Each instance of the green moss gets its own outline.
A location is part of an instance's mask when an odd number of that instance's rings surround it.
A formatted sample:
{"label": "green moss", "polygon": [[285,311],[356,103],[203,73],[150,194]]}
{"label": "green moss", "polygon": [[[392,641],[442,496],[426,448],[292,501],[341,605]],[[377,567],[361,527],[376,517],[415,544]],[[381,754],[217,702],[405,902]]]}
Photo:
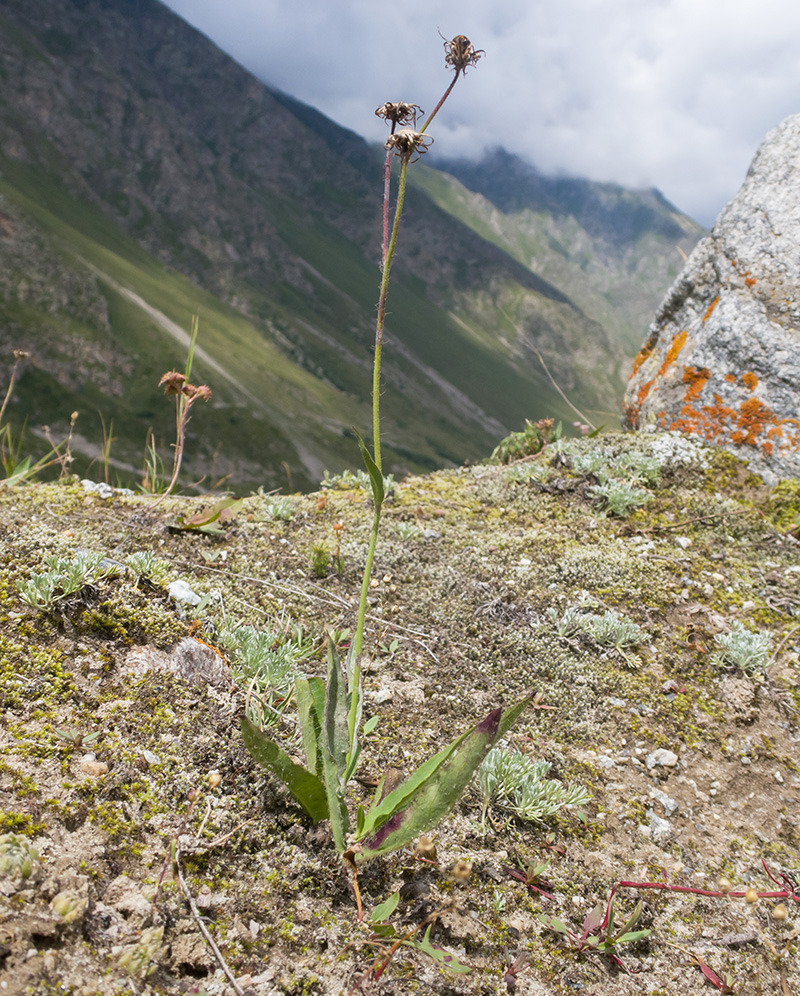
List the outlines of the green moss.
{"label": "green moss", "polygon": [[794,479],[788,479],[780,482],[772,491],[768,500],[763,507],[764,513],[769,521],[778,529],[785,531],[800,526],[800,480]]}
{"label": "green moss", "polygon": [[46,828],[45,824],[35,821],[31,815],[26,813],[20,813],[2,810],[0,813],[0,833],[12,832],[33,838],[45,832]]}

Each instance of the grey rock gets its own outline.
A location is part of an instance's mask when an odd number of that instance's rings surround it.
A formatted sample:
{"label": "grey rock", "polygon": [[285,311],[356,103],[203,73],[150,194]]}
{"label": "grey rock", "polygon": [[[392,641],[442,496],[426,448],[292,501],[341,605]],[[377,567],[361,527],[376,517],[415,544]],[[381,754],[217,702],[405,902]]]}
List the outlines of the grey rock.
{"label": "grey rock", "polygon": [[377,705],[385,704],[393,700],[393,692],[387,688],[382,688],[375,692],[373,698],[373,702]]}
{"label": "grey rock", "polygon": [[675,767],[678,762],[678,758],[675,753],[664,748],[660,748],[646,756],[646,766],[650,771],[655,767],[661,766],[666,767]]}
{"label": "grey rock", "polygon": [[678,809],[679,804],[676,800],[659,790],[655,789],[651,789],[648,793],[651,799],[654,799],[661,803],[666,817],[671,817]]}
{"label": "grey rock", "polygon": [[698,244],[660,307],[647,339],[636,360],[624,401],[626,426],[638,429],[675,429],[695,434],[738,455],[770,485],[782,477],[800,476],[800,209],[800,115],[791,116],[769,133],[755,157],[741,190],[720,214],[710,235]]}
{"label": "grey rock", "polygon": [[654,842],[659,843],[664,841],[671,836],[673,829],[669,821],[658,816],[649,809],[647,813],[651,838]]}

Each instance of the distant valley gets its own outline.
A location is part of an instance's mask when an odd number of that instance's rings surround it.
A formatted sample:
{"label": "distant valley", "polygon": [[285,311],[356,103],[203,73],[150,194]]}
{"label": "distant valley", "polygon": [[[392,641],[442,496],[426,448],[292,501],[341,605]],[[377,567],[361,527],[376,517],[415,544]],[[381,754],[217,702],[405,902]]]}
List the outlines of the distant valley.
{"label": "distant valley", "polygon": [[[12,349],[28,350],[5,416],[31,447],[42,446],[40,425],[58,438],[76,410],[75,470],[97,477],[104,430],[112,435],[110,475],[126,485],[140,479],[145,438],[151,426],[166,462],[174,434],[174,411],[157,387],[161,374],[186,362],[181,331],[199,314],[200,340],[193,379],[210,384],[212,400],[193,409],[183,480],[221,481],[233,490],[314,488],[324,471],[358,466],[351,426],[368,431],[374,313],[378,282],[381,162],[374,148],[309,107],[262,84],[156,0],[5,0],[0,13],[0,391],[6,391]],[[384,388],[386,469],[401,474],[479,459],[523,419],[551,416],[570,424],[577,416],[560,392],[595,422],[614,423],[630,361],[660,299],[703,230],[656,193],[540,176],[534,168],[497,149],[481,162],[416,164],[390,297]]]}

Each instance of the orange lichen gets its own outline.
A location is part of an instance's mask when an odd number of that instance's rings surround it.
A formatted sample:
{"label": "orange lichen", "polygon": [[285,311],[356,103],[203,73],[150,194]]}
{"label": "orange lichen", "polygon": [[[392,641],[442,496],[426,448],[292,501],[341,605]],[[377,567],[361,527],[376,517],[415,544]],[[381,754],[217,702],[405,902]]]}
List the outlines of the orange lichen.
{"label": "orange lichen", "polygon": [[750,287],[754,286],[758,280],[756,278],[752,277],[745,276],[745,280],[744,281],[747,286]]}
{"label": "orange lichen", "polygon": [[726,382],[731,383],[735,383],[736,379],[735,375],[731,373],[727,373],[724,378]]}
{"label": "orange lichen", "polygon": [[682,330],[674,338],[666,355],[665,359],[660,368],[657,375],[657,379],[664,375],[667,369],[674,363],[685,344],[688,337],[688,330]]}
{"label": "orange lichen", "polygon": [[684,397],[684,404],[694,400],[701,394],[703,389],[711,376],[711,372],[706,368],[695,369],[687,365],[684,369],[682,383],[690,385]]}
{"label": "orange lichen", "polygon": [[631,378],[636,374],[642,365],[649,357],[653,351],[653,347],[650,343],[646,343],[639,352],[635,358],[633,364],[633,368],[631,374]]}
{"label": "orange lichen", "polygon": [[759,382],[757,376],[751,372],[745,372],[741,378],[744,385],[751,391],[754,391]]}
{"label": "orange lichen", "polygon": [[719,302],[719,295],[717,295],[708,307],[704,315],[702,320],[702,324],[705,324],[710,317]]}
{"label": "orange lichen", "polygon": [[[755,398],[746,399],[737,409],[725,403],[719,394],[714,394],[713,403],[696,408],[691,404],[688,391],[679,417],[667,425],[666,413],[661,413],[660,422],[662,426],[702,436],[708,441],[719,444],[729,443],[760,449],[765,456],[792,451],[800,451],[800,420],[792,418],[779,419],[765,404]],[[692,382],[690,392],[699,381],[691,377]]]}
{"label": "orange lichen", "polygon": [[639,406],[641,406],[648,395],[653,384],[652,379],[644,384],[640,387],[637,393],[637,398]]}

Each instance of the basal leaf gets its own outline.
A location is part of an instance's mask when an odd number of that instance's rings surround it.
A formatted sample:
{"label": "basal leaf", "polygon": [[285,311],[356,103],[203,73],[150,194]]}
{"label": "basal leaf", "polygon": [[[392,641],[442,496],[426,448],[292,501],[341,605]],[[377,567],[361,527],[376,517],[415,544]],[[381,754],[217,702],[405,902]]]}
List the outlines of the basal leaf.
{"label": "basal leaf", "polygon": [[631,943],[649,936],[651,932],[651,929],[642,929],[642,930],[625,933],[615,939],[615,944]]}
{"label": "basal leaf", "polygon": [[286,786],[289,792],[312,819],[317,822],[330,816],[325,787],[319,778],[306,769],[292,761],[288,754],[258,729],[246,716],[241,719],[241,726],[244,743],[249,752],[258,763],[272,771]]}
{"label": "basal leaf", "polygon": [[297,704],[304,749],[309,770],[319,778],[322,774],[322,718],[324,714],[325,698],[325,688],[321,678],[313,677],[309,679],[297,679],[295,683],[295,697]]}
{"label": "basal leaf", "polygon": [[496,708],[482,721],[428,761],[382,800],[373,804],[365,819],[365,826],[360,838],[362,860],[367,860],[379,854],[386,853],[403,846],[416,836],[434,826],[449,813],[463,793],[473,774],[497,739],[498,731],[503,724],[508,729],[508,717],[517,718],[530,699],[527,698],[504,713]]}
{"label": "basal leaf", "polygon": [[328,663],[328,676],[324,714],[325,732],[325,743],[335,763],[340,779],[344,776],[350,744],[348,725],[347,692],[335,646],[329,636],[327,645]]}

